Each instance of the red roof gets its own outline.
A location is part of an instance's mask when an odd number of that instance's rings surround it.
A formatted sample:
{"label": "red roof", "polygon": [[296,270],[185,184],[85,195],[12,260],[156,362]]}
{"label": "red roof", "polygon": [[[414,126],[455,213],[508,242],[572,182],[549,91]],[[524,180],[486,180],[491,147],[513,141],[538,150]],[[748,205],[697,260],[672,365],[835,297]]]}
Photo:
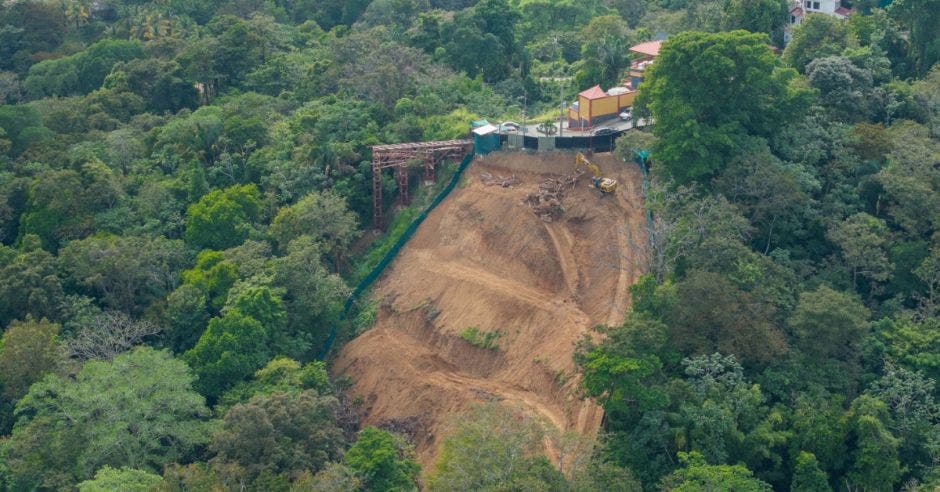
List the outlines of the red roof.
{"label": "red roof", "polygon": [[608,96],[605,91],[602,90],[598,84],[588,89],[579,93],[578,95],[590,100],[603,98]]}
{"label": "red roof", "polygon": [[801,7],[797,6],[790,10],[790,14],[797,17],[801,16],[805,13]]}
{"label": "red roof", "polygon": [[658,55],[663,41],[650,41],[648,42],[641,43],[630,48],[629,51],[655,57]]}
{"label": "red roof", "polygon": [[840,6],[841,7],[836,8],[834,12],[839,15],[844,16],[849,16],[853,11],[852,9]]}

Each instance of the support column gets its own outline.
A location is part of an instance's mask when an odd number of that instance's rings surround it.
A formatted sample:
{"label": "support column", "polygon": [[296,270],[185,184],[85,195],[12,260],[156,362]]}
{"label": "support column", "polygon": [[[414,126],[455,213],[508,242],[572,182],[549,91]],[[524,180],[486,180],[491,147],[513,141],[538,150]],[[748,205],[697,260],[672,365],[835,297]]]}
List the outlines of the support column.
{"label": "support column", "polygon": [[381,171],[381,164],[376,160],[379,157],[373,156],[373,164],[372,168],[373,176],[373,227],[377,229],[382,227],[383,210],[382,182]]}
{"label": "support column", "polygon": [[435,170],[436,158],[433,149],[425,154],[425,182],[431,182],[435,181]]}
{"label": "support column", "polygon": [[409,199],[409,192],[407,167],[407,163],[403,162],[395,167],[396,178],[399,188],[399,201],[402,206],[408,205]]}

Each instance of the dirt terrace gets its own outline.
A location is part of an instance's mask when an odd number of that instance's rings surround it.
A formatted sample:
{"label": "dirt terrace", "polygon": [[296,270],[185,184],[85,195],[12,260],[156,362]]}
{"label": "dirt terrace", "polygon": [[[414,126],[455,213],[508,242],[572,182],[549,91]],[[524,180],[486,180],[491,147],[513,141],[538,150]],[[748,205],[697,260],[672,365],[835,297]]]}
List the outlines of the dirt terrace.
{"label": "dirt terrace", "polygon": [[[514,152],[493,154],[475,161],[467,171],[462,184],[433,212],[376,285],[374,295],[381,305],[376,325],[344,347],[335,364],[335,371],[353,378],[352,394],[361,397],[363,423],[400,429],[412,435],[422,464],[429,465],[435,458],[450,418],[476,401],[502,400],[538,415],[561,430],[595,433],[603,414],[595,403],[579,398],[577,373],[572,358],[574,343],[595,325],[620,323],[629,303],[628,288],[639,274],[637,249],[646,243],[640,171],[631,163],[621,163],[608,153],[591,156],[606,175],[616,177],[621,184],[615,196],[600,196],[585,175],[562,201],[564,212],[559,219],[547,224],[533,213],[524,200],[545,178],[573,172],[574,153],[533,154]],[[498,349],[477,348],[457,335],[470,326],[485,332],[499,331]],[[518,184],[508,188],[486,185],[480,174],[518,178]]]}

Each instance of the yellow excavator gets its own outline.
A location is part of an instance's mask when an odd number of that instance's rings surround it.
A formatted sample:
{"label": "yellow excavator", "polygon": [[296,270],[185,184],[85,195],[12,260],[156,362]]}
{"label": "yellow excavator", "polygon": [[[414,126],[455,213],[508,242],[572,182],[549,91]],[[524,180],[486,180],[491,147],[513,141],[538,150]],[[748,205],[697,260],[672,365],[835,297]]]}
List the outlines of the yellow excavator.
{"label": "yellow excavator", "polygon": [[585,157],[584,154],[579,152],[576,156],[575,171],[580,171],[583,166],[593,173],[592,182],[593,186],[604,193],[613,193],[616,191],[618,184],[615,179],[602,177],[600,168]]}

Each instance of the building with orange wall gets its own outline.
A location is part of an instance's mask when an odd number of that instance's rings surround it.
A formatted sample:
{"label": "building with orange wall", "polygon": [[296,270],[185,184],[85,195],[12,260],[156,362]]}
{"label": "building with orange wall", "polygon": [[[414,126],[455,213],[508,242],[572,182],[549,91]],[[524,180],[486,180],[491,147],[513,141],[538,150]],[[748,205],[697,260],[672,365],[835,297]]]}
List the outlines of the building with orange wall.
{"label": "building with orange wall", "polygon": [[628,76],[624,81],[623,86],[612,88],[606,92],[598,86],[592,87],[578,94],[577,101],[568,108],[568,125],[570,129],[590,129],[599,122],[616,118],[619,113],[633,105],[639,85],[643,78],[644,72],[652,63],[659,52],[662,41],[651,41],[632,46],[630,50],[634,58],[631,64]]}

